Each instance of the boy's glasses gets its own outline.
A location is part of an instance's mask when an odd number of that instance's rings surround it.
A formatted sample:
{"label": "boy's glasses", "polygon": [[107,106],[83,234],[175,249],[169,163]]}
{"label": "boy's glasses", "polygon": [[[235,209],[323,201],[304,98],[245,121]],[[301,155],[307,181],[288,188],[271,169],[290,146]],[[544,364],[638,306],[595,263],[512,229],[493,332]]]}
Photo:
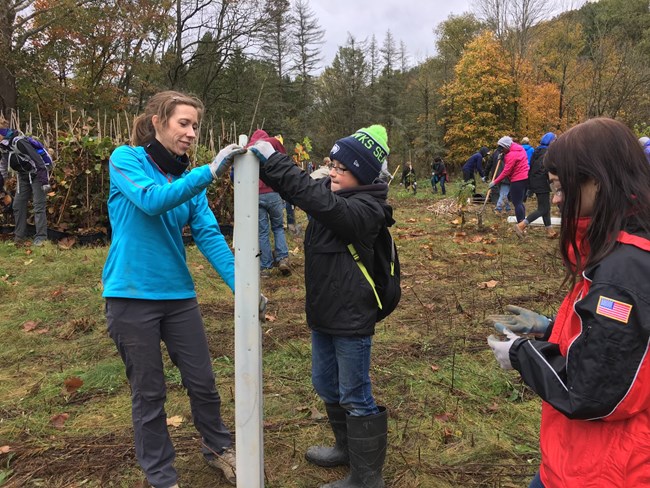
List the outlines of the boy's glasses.
{"label": "boy's glasses", "polygon": [[343,175],[346,171],[349,171],[349,169],[336,165],[332,163],[333,164],[329,164],[328,166],[330,170],[335,170],[337,174]]}

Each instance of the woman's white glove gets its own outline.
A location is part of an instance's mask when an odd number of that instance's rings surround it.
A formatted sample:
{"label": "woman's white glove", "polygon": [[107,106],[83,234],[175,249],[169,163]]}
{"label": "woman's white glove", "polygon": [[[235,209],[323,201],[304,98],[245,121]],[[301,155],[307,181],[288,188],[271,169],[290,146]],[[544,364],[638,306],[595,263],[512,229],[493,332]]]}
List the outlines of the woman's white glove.
{"label": "woman's white glove", "polygon": [[213,176],[213,180],[219,178],[229,170],[234,161],[234,157],[237,155],[246,153],[247,150],[236,144],[230,144],[219,151],[217,155],[210,164],[210,170]]}
{"label": "woman's white glove", "polygon": [[497,361],[502,368],[506,370],[512,370],[513,368],[510,359],[509,351],[513,344],[520,337],[507,329],[503,330],[507,338],[504,342],[497,337],[493,335],[488,336],[487,341],[494,354]]}

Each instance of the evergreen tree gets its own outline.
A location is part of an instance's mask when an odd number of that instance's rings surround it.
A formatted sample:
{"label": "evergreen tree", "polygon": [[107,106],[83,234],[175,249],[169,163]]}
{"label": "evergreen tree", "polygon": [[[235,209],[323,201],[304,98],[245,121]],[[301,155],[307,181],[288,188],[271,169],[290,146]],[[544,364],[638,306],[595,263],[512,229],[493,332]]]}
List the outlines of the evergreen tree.
{"label": "evergreen tree", "polygon": [[363,48],[358,44],[353,36],[349,35],[346,45],[339,48],[331,66],[325,69],[317,86],[317,135],[315,139],[315,146],[323,150],[331,148],[332,139],[351,134],[360,127],[369,122],[368,86],[369,71]]}
{"label": "evergreen tree", "polygon": [[293,71],[297,74],[297,81],[299,85],[300,95],[297,107],[297,116],[300,120],[299,124],[301,131],[306,131],[306,123],[311,116],[311,111],[314,88],[314,74],[318,67],[321,60],[321,47],[323,43],[324,31],[320,26],[313,11],[309,7],[308,0],[297,0],[293,10],[296,23],[294,34],[295,38],[294,63]]}

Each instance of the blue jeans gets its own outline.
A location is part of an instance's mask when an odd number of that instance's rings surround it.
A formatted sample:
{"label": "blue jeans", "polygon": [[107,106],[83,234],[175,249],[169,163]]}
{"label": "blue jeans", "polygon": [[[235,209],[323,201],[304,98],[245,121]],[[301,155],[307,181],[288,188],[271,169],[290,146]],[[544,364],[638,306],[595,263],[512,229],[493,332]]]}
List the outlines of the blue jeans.
{"label": "blue jeans", "polygon": [[275,256],[275,260],[279,261],[288,257],[288,249],[283,224],[283,216],[284,202],[278,193],[274,192],[259,194],[259,244],[261,255],[261,269],[268,269],[272,267],[274,262],[273,255],[271,248],[269,229],[269,222],[274,236]]}
{"label": "blue jeans", "polygon": [[510,191],[510,185],[506,183],[500,183],[499,188],[499,198],[496,205],[496,210],[501,211],[505,209],[506,211],[510,211],[510,207],[508,199],[508,195]]}
{"label": "blue jeans", "polygon": [[541,480],[539,471],[537,472],[535,476],[531,481],[528,488],[545,488]]}
{"label": "blue jeans", "polygon": [[285,202],[286,203],[287,221],[287,225],[291,225],[296,223],[295,220],[295,213],[294,206],[289,202]]}
{"label": "blue jeans", "polygon": [[325,403],[334,404],[339,404],[353,416],[367,416],[379,413],[371,389],[371,383],[369,373],[372,336],[338,336],[312,331],[312,383],[317,393]]}
{"label": "blue jeans", "polygon": [[445,183],[446,179],[446,175],[442,174],[444,175],[439,176],[434,174],[431,180],[432,187],[434,192],[437,192],[437,188],[436,186],[439,181],[441,187],[441,191],[444,196],[446,193]]}

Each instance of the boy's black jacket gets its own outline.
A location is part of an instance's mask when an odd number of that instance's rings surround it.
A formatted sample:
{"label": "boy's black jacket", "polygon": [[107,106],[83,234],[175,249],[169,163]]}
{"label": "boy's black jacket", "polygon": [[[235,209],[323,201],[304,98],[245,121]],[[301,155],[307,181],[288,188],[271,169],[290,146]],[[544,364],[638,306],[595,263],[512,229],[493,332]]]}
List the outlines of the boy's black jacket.
{"label": "boy's black jacket", "polygon": [[305,255],[306,312],[308,325],[315,331],[342,336],[373,335],[377,319],[377,305],[373,290],[359,269],[347,247],[348,243],[353,243],[372,276],[373,245],[382,226],[393,224],[392,209],[386,200],[389,187],[384,183],[375,183],[335,192],[330,191],[330,179],[313,180],[308,174],[295,165],[289,157],[276,152],[261,166],[260,177],[286,200],[306,211],[312,218],[306,230],[304,243]]}

